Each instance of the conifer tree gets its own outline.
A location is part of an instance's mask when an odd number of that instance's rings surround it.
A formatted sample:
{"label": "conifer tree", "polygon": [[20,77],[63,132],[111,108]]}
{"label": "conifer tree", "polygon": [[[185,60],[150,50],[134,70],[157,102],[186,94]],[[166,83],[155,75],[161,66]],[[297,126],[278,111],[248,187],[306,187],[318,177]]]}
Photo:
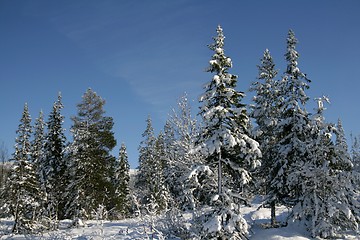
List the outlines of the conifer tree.
{"label": "conifer tree", "polygon": [[258,65],[259,74],[258,75],[258,81],[254,82],[250,90],[256,92],[256,94],[252,101],[256,104],[252,106],[252,110],[251,115],[256,121],[257,126],[255,135],[260,137],[259,139],[268,137],[268,134],[271,130],[277,123],[277,118],[279,103],[279,93],[278,84],[275,78],[278,72],[275,68],[274,62],[269,50],[266,49],[261,60],[261,65]]}
{"label": "conifer tree", "polygon": [[126,217],[129,215],[130,205],[130,186],[129,188],[130,177],[129,173],[130,167],[128,161],[128,157],[126,147],[124,143],[122,143],[119,151],[119,155],[116,168],[115,171],[115,180],[114,185],[115,187],[116,209],[119,213],[121,217]]}
{"label": "conifer tree", "polygon": [[172,110],[172,112],[169,117],[164,128],[164,140],[166,161],[164,167],[164,173],[165,181],[174,202],[172,205],[177,204],[182,207],[186,207],[187,203],[186,202],[188,197],[185,193],[185,188],[184,181],[192,169],[192,167],[201,163],[203,159],[199,153],[195,154],[191,154],[191,151],[194,147],[194,143],[199,131],[196,119],[192,118],[191,113],[191,108],[188,101],[187,95],[185,93],[178,101],[177,108]]}
{"label": "conifer tree", "polygon": [[164,136],[162,132],[160,132],[155,142],[154,151],[155,156],[151,159],[155,161],[151,163],[152,167],[152,172],[151,176],[152,176],[150,185],[150,189],[152,197],[150,197],[156,201],[157,211],[160,212],[167,209],[169,198],[168,190],[165,183],[164,174],[164,165],[167,157],[166,156],[164,141]]}
{"label": "conifer tree", "polygon": [[14,224],[11,232],[22,233],[27,233],[35,231],[37,228],[37,221],[39,218],[39,206],[40,198],[39,200],[40,192],[38,178],[35,167],[31,158],[31,135],[32,133],[31,120],[27,104],[25,104],[24,109],[17,132],[16,130],[17,135],[15,149],[13,156],[14,163],[10,173],[6,193],[6,200],[9,206],[10,212],[14,219]]}
{"label": "conifer tree", "polygon": [[[224,36],[222,28],[218,26],[217,31],[217,35],[214,39],[214,43],[208,46],[214,53],[210,62],[208,72],[214,73],[212,80],[204,86],[205,92],[199,99],[202,104],[199,114],[202,116],[204,124],[196,147],[206,156],[211,167],[217,166],[217,194],[213,198],[214,211],[207,216],[204,220],[203,229],[203,237],[208,239],[219,238],[244,238],[247,234],[248,228],[246,223],[233,203],[233,197],[239,194],[232,192],[231,187],[223,181],[223,163],[232,170],[233,177],[237,179],[241,179],[242,183],[247,183],[251,180],[249,172],[250,169],[259,165],[258,159],[261,155],[257,142],[249,136],[248,123],[249,119],[246,112],[245,104],[241,103],[244,93],[236,91],[237,76],[229,73],[228,71],[232,66],[232,60],[224,54]],[[238,153],[237,158],[222,158],[228,153],[232,153],[233,150]],[[212,228],[213,225],[219,226],[216,229]]]}
{"label": "conifer tree", "polygon": [[353,167],[354,185],[355,185],[357,190],[360,191],[360,144],[359,137],[355,136],[356,137],[352,137],[351,155],[351,159]]}
{"label": "conifer tree", "polygon": [[144,138],[139,147],[139,163],[140,161],[137,185],[140,189],[141,193],[140,193],[143,197],[141,201],[145,207],[149,212],[161,212],[167,208],[168,195],[164,180],[163,169],[164,160],[165,156],[164,139],[162,134],[160,134],[158,139],[155,137],[150,116],[147,119],[147,127],[142,136]]}
{"label": "conifer tree", "polygon": [[[255,132],[256,140],[260,143],[260,147],[262,154],[262,164],[257,172],[258,182],[260,183],[261,191],[266,194],[269,188],[266,186],[269,181],[266,180],[270,174],[270,172],[274,163],[274,153],[273,149],[277,142],[276,135],[272,134],[279,121],[281,102],[280,92],[278,88],[279,83],[275,79],[278,72],[275,68],[274,62],[269,50],[267,48],[261,60],[261,65],[257,66],[259,70],[258,81],[252,84],[251,91],[257,92],[253,100],[255,104],[252,107],[252,111],[251,116],[254,118],[257,125]],[[275,199],[269,199],[268,201],[271,207],[271,224],[276,226],[275,209],[276,203]]]}
{"label": "conifer tree", "polygon": [[295,175],[301,178],[300,186],[301,184],[302,194],[293,209],[292,214],[293,219],[304,221],[313,237],[331,238],[338,237],[338,233],[343,230],[357,230],[359,217],[359,204],[356,199],[351,181],[351,172],[341,167],[344,160],[343,152],[336,150],[337,146],[331,141],[331,132],[336,130],[332,124],[325,123],[323,115],[324,108],[323,102],[328,101],[326,97],[318,98],[318,105],[317,112],[314,116],[312,122],[312,140],[307,147],[311,150],[311,154],[306,161],[295,163],[298,165],[297,172],[292,173],[288,176]]}
{"label": "conifer tree", "polygon": [[46,125],[44,121],[44,116],[42,111],[40,111],[39,116],[36,120],[34,126],[34,136],[33,140],[31,144],[32,148],[32,160],[35,166],[40,179],[39,179],[41,184],[43,185],[44,183],[43,168],[44,170],[44,159],[45,159],[44,155],[45,135],[45,127]]}
{"label": "conifer tree", "polygon": [[296,39],[293,31],[289,29],[287,40],[287,50],[285,56],[287,63],[287,69],[283,78],[279,83],[280,98],[282,99],[282,103],[280,107],[279,121],[274,129],[274,133],[279,141],[276,141],[273,167],[268,180],[269,189],[268,198],[270,200],[289,205],[293,205],[301,193],[301,189],[299,189],[301,179],[294,174],[290,179],[289,174],[296,171],[296,167],[299,162],[305,161],[310,154],[307,145],[311,138],[310,133],[311,131],[309,114],[306,110],[305,106],[309,98],[304,91],[309,88],[308,83],[310,82],[304,73],[299,70],[298,63],[299,55],[296,50],[297,39]]}
{"label": "conifer tree", "polygon": [[340,119],[338,119],[337,125],[334,129],[336,137],[335,148],[336,152],[337,150],[336,156],[338,156],[338,158],[337,165],[331,167],[338,169],[339,170],[351,171],[353,168],[353,166],[349,152],[349,149],[345,135],[345,132]]}
{"label": "conifer tree", "polygon": [[352,178],[354,182],[353,184],[355,188],[359,195],[360,197],[360,143],[359,136],[354,136],[356,137],[351,136],[352,140],[351,149],[351,162],[353,166],[352,171]]}
{"label": "conifer tree", "polygon": [[96,210],[100,206],[104,206],[108,212],[114,205],[115,188],[113,182],[115,158],[110,153],[112,149],[116,146],[116,141],[112,129],[114,124],[112,118],[105,116],[104,106],[105,102],[96,92],[89,88],[82,97],[82,102],[77,105],[78,112],[77,116],[72,117],[73,125],[71,129],[74,140],[70,147],[71,162],[68,164],[72,167],[71,174],[71,182],[68,186],[69,191],[68,196],[69,199],[67,204],[68,216],[74,218],[91,218],[91,213]]}
{"label": "conifer tree", "polygon": [[38,178],[39,186],[41,190],[41,197],[39,196],[40,201],[39,203],[42,211],[41,215],[44,217],[46,215],[46,211],[45,211],[47,199],[46,200],[45,171],[44,171],[46,167],[45,162],[45,154],[44,150],[45,142],[45,127],[44,116],[42,111],[40,111],[39,116],[36,120],[34,126],[34,135],[33,139],[31,143],[32,150],[31,151],[31,159],[35,169]]}
{"label": "conifer tree", "polygon": [[351,155],[352,162],[354,166],[355,170],[359,170],[360,173],[360,142],[359,137],[356,136],[352,138]]}
{"label": "conifer tree", "polygon": [[67,183],[67,179],[65,176],[67,169],[66,161],[64,157],[64,154],[66,139],[62,125],[65,117],[60,113],[63,108],[61,93],[59,92],[57,101],[55,101],[47,122],[47,129],[46,140],[44,149],[45,153],[44,165],[43,167],[41,176],[43,176],[45,183],[45,187],[47,195],[47,207],[46,205],[47,216],[53,221],[54,225],[55,229],[57,221],[63,219],[65,214],[65,202],[63,196]]}
{"label": "conifer tree", "polygon": [[150,116],[149,115],[146,121],[147,125],[145,130],[143,134],[142,135],[143,139],[140,144],[139,149],[139,171],[137,177],[137,185],[141,188],[146,188],[146,186],[150,181],[151,176],[149,170],[151,167],[150,162],[151,164],[151,158],[153,158],[155,154],[154,155],[155,142],[156,140],[153,127],[152,126],[152,121]]}

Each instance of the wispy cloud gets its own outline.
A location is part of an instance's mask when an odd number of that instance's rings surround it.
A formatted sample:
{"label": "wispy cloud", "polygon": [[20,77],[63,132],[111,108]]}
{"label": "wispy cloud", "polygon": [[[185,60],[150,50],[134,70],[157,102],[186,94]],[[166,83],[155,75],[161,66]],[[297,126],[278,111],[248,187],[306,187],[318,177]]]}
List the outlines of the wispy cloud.
{"label": "wispy cloud", "polygon": [[206,61],[200,62],[202,50],[198,52],[185,26],[178,22],[180,17],[188,10],[184,7],[180,12],[172,4],[171,8],[157,8],[152,4],[140,5],[136,6],[129,2],[124,5],[115,4],[114,8],[105,3],[94,6],[90,4],[80,4],[76,2],[61,8],[51,15],[51,21],[54,26],[71,41],[84,51],[98,69],[109,75],[123,79],[130,85],[138,96],[151,105],[158,111],[163,113],[165,109],[170,109],[171,105],[184,91],[192,93],[194,86],[201,88],[202,82],[198,79],[206,65]]}

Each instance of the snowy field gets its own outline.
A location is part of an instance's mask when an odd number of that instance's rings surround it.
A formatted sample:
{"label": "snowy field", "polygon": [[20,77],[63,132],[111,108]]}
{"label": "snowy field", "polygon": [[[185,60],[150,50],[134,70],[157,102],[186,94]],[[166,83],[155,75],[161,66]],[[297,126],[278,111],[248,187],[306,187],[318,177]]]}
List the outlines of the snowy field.
{"label": "snowy field", "polygon": [[[88,221],[85,226],[76,228],[71,227],[71,221],[61,221],[59,230],[41,234],[42,235],[3,235],[0,239],[11,239],[20,240],[31,239],[40,240],[45,239],[49,240],[72,239],[82,240],[113,239],[160,239],[167,239],[161,232],[157,230],[158,226],[163,225],[164,221],[160,218],[157,219],[148,217],[144,218],[137,217],[114,222],[106,221]],[[292,223],[285,227],[279,228],[267,229],[263,228],[263,224],[269,223],[270,215],[270,209],[263,208],[258,209],[259,204],[253,204],[253,207],[244,207],[242,210],[247,220],[252,226],[250,240],[301,240],[312,239],[304,227],[294,223]],[[5,219],[1,219],[1,232],[10,231],[12,223],[11,220]],[[287,216],[288,212],[285,207],[277,208],[278,220],[284,220]],[[360,235],[354,232],[343,235],[340,239],[347,239],[351,240],[360,239]],[[151,228],[151,225],[156,226]]]}

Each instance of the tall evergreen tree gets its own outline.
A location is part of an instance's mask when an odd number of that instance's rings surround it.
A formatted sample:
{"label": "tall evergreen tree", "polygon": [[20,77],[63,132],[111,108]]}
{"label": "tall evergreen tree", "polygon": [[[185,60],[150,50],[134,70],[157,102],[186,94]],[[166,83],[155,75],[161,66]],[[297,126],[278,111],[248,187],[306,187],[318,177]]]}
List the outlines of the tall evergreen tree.
{"label": "tall evergreen tree", "polygon": [[306,110],[305,106],[309,98],[304,91],[309,88],[308,83],[310,82],[305,75],[298,67],[298,61],[299,55],[296,50],[297,39],[296,39],[293,31],[289,29],[287,40],[287,51],[285,55],[287,62],[287,69],[283,78],[279,83],[280,94],[279,98],[281,98],[283,102],[280,108],[279,122],[274,129],[274,133],[278,140],[274,148],[275,152],[274,157],[275,161],[271,172],[268,179],[269,190],[268,197],[269,200],[292,205],[302,192],[299,188],[301,179],[294,175],[290,179],[289,174],[296,171],[296,167],[298,163],[306,160],[310,154],[307,147],[308,141],[311,141],[310,115]]}
{"label": "tall evergreen tree", "polygon": [[353,184],[356,190],[359,194],[360,196],[360,141],[358,136],[351,136],[352,140],[351,151],[351,160],[353,168],[352,171],[352,178],[354,182]]}
{"label": "tall evergreen tree", "polygon": [[[45,146],[44,148],[45,154],[44,164],[41,175],[44,179],[47,196],[47,214],[50,219],[56,223],[59,220],[64,218],[65,210],[65,202],[63,196],[67,183],[67,179],[65,176],[67,169],[66,160],[65,162],[64,154],[66,139],[62,125],[65,117],[60,113],[63,108],[61,93],[59,93],[57,101],[55,101],[47,122],[47,130]],[[53,226],[56,227],[56,224]]]}
{"label": "tall evergreen tree", "polygon": [[[241,216],[238,209],[233,205],[233,198],[237,193],[231,192],[231,187],[224,183],[223,178],[223,163],[233,171],[233,176],[245,183],[250,181],[249,169],[260,164],[258,159],[261,155],[257,142],[249,136],[248,123],[249,119],[246,112],[245,104],[241,103],[244,93],[236,91],[237,76],[229,73],[228,71],[232,66],[232,60],[224,54],[224,41],[225,39],[222,28],[218,25],[217,30],[217,35],[214,39],[214,43],[208,46],[214,53],[210,62],[208,72],[214,73],[212,80],[204,86],[205,92],[199,99],[202,104],[199,114],[202,116],[204,123],[198,143],[198,149],[205,154],[211,167],[217,166],[218,185],[217,190],[217,194],[213,199],[214,211],[208,216],[203,225],[203,237],[208,239],[219,238],[244,238],[247,234],[248,228],[245,221]],[[238,155],[236,161],[232,158],[222,158],[227,154],[235,150]],[[218,225],[216,229],[210,228],[209,225]]]}
{"label": "tall evergreen tree", "polygon": [[96,92],[89,88],[82,97],[82,102],[77,105],[78,111],[77,116],[72,117],[73,125],[71,129],[74,140],[70,147],[71,157],[71,162],[68,164],[72,167],[71,174],[71,182],[68,186],[68,203],[67,205],[68,217],[77,218],[91,218],[91,213],[97,209],[100,205],[105,206],[108,211],[113,207],[114,203],[115,189],[113,185],[114,167],[115,159],[110,152],[116,145],[116,141],[112,130],[114,123],[111,117],[104,116],[105,112],[103,109],[105,102]]}
{"label": "tall evergreen tree", "polygon": [[[262,164],[257,173],[257,178],[260,185],[260,189],[259,193],[267,193],[269,187],[266,180],[270,174],[270,172],[274,163],[274,152],[273,150],[278,140],[273,133],[276,125],[278,124],[279,120],[281,104],[282,104],[278,83],[275,79],[278,72],[275,68],[274,62],[269,50],[266,49],[261,60],[261,65],[258,65],[259,72],[258,79],[259,80],[252,84],[251,90],[257,92],[253,100],[255,104],[252,107],[252,111],[251,116],[254,118],[257,125],[255,132],[256,139],[260,144],[260,148],[262,152]],[[271,224],[276,226],[275,209],[275,199],[268,199],[271,206]]]}
{"label": "tall evergreen tree", "polygon": [[167,158],[165,149],[164,134],[160,132],[155,142],[154,151],[155,156],[151,159],[154,160],[151,164],[152,165],[152,169],[150,189],[152,197],[150,197],[156,201],[157,211],[162,211],[167,209],[169,201],[169,196],[168,189],[165,183],[164,174],[164,165]]}
{"label": "tall evergreen tree", "polygon": [[[258,65],[259,74],[258,75],[258,81],[253,83],[250,90],[257,92],[253,100],[255,104],[252,107],[251,116],[255,119],[257,126],[255,135],[260,139],[264,138],[268,138],[268,134],[271,130],[278,122],[277,116],[279,109],[279,94],[278,83],[275,79],[278,72],[275,68],[275,64],[269,50],[266,49],[261,60],[261,65]],[[264,139],[263,141],[268,140],[271,144],[271,140]],[[265,143],[262,145],[266,145]]]}
{"label": "tall evergreen tree", "polygon": [[142,136],[144,138],[139,147],[139,163],[140,161],[137,185],[140,189],[142,197],[141,201],[147,210],[151,212],[159,212],[167,208],[167,191],[164,180],[163,169],[164,159],[165,155],[164,140],[162,135],[157,139],[154,134],[154,130],[152,126],[152,122],[150,116],[147,119],[147,127]]}
{"label": "tall evergreen tree", "polygon": [[343,152],[337,150],[337,146],[331,141],[331,132],[336,130],[333,124],[324,123],[323,110],[324,112],[323,102],[328,101],[326,97],[317,99],[318,105],[317,112],[314,116],[312,122],[312,140],[307,147],[311,150],[311,154],[306,161],[295,163],[298,165],[297,172],[289,175],[296,175],[301,177],[300,186],[301,184],[302,193],[295,206],[292,212],[292,218],[305,222],[313,237],[318,237],[329,238],[338,237],[338,233],[342,230],[355,230],[358,228],[359,212],[359,204],[356,199],[351,181],[351,172],[345,168],[341,168],[345,156]]}
{"label": "tall evergreen tree", "polygon": [[137,185],[141,188],[146,188],[146,183],[147,185],[150,181],[151,177],[149,169],[151,168],[151,164],[150,166],[151,161],[150,159],[154,157],[154,148],[156,139],[154,131],[152,124],[152,121],[150,116],[149,115],[146,121],[147,125],[145,130],[143,134],[142,135],[143,139],[140,144],[139,148],[139,171],[137,177]]}
{"label": "tall evergreen tree", "polygon": [[119,151],[119,155],[116,168],[115,171],[115,179],[114,185],[115,187],[116,209],[119,213],[121,217],[126,217],[129,215],[130,207],[130,189],[129,185],[130,181],[130,177],[129,173],[130,167],[128,160],[128,157],[126,147],[124,143],[122,143]]}
{"label": "tall evergreen tree", "polygon": [[356,137],[352,137],[351,155],[351,159],[353,166],[353,173],[355,182],[355,186],[357,186],[357,190],[360,191],[360,142],[359,137],[355,136]]}
{"label": "tall evergreen tree", "polygon": [[44,149],[45,145],[45,127],[44,116],[42,111],[40,111],[39,116],[36,120],[33,128],[34,136],[30,146],[32,147],[31,154],[32,164],[33,164],[37,175],[40,186],[41,192],[41,197],[39,196],[41,201],[40,204],[42,212],[41,214],[42,216],[46,215],[45,209],[47,204],[46,193],[45,170],[46,165],[45,164],[45,153]]}
{"label": "tall evergreen tree", "polygon": [[332,167],[339,170],[343,170],[350,171],[353,169],[353,165],[351,159],[349,151],[349,149],[345,135],[345,132],[340,119],[338,119],[337,125],[334,129],[336,137],[335,148],[336,149],[338,158],[337,165]]}
{"label": "tall evergreen tree", "polygon": [[44,116],[42,111],[40,111],[39,116],[36,120],[35,122],[34,129],[34,136],[33,140],[31,144],[32,148],[32,160],[35,166],[39,176],[41,184],[45,183],[44,182],[44,178],[42,169],[44,169],[44,159],[45,159],[44,155],[45,135],[45,127],[46,125],[44,121]]}
{"label": "tall evergreen tree", "polygon": [[194,143],[199,132],[198,125],[196,119],[191,116],[191,108],[188,101],[187,95],[185,93],[178,101],[177,108],[172,110],[172,112],[169,117],[164,128],[164,141],[166,161],[165,162],[164,169],[165,181],[174,202],[172,205],[178,204],[181,207],[190,207],[188,202],[186,203],[189,197],[185,193],[185,180],[192,169],[192,167],[201,163],[203,159],[199,153],[192,155],[191,151],[194,147]]}
{"label": "tall evergreen tree", "polygon": [[6,191],[6,200],[9,205],[11,215],[14,217],[14,224],[11,232],[22,233],[33,232],[37,227],[37,221],[39,218],[39,198],[40,192],[38,178],[35,167],[31,158],[31,143],[30,139],[32,133],[31,120],[27,104],[25,104],[24,109],[17,132],[16,130],[17,135],[15,147],[15,151],[13,155],[14,164],[11,170]]}

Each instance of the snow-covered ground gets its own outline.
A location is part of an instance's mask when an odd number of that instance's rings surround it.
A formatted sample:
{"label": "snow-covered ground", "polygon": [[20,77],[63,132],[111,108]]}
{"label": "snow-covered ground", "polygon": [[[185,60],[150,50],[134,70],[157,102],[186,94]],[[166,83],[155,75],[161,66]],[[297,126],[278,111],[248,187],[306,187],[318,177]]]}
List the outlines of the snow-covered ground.
{"label": "snow-covered ground", "polygon": [[[3,235],[0,239],[13,239],[18,240],[33,239],[43,240],[41,239],[54,240],[66,239],[88,240],[107,239],[105,240],[118,239],[165,239],[163,235],[156,230],[156,225],[161,221],[150,218],[142,218],[138,217],[114,222],[106,221],[88,221],[84,227],[73,228],[70,221],[62,221],[60,225],[59,230],[41,234],[28,236],[20,235]],[[287,227],[264,229],[263,224],[269,223],[270,215],[270,209],[264,208],[258,209],[259,205],[255,203],[250,207],[244,207],[242,210],[247,220],[252,226],[250,240],[301,240],[312,239],[304,227],[294,223],[290,223]],[[11,229],[12,221],[2,218],[0,228],[1,232]],[[287,216],[288,210],[284,207],[277,208],[278,220],[284,220]],[[347,239],[351,240],[360,239],[360,235],[353,232],[345,235],[340,239]],[[155,228],[150,228],[152,221],[154,224]]]}
{"label": "snow-covered ground", "polygon": [[[30,235],[26,236],[22,235],[3,235],[0,239],[14,239],[18,240],[33,239],[52,239],[56,240],[65,239],[77,239],[79,240],[96,239],[163,239],[162,234],[156,231],[156,229],[149,227],[152,225],[145,223],[141,218],[133,218],[120,221],[90,221],[86,222],[86,226],[75,228],[71,226],[71,221],[62,221],[60,225],[59,230],[41,234],[42,235]],[[2,220],[2,229],[6,228],[10,229],[12,224],[10,220]]]}

